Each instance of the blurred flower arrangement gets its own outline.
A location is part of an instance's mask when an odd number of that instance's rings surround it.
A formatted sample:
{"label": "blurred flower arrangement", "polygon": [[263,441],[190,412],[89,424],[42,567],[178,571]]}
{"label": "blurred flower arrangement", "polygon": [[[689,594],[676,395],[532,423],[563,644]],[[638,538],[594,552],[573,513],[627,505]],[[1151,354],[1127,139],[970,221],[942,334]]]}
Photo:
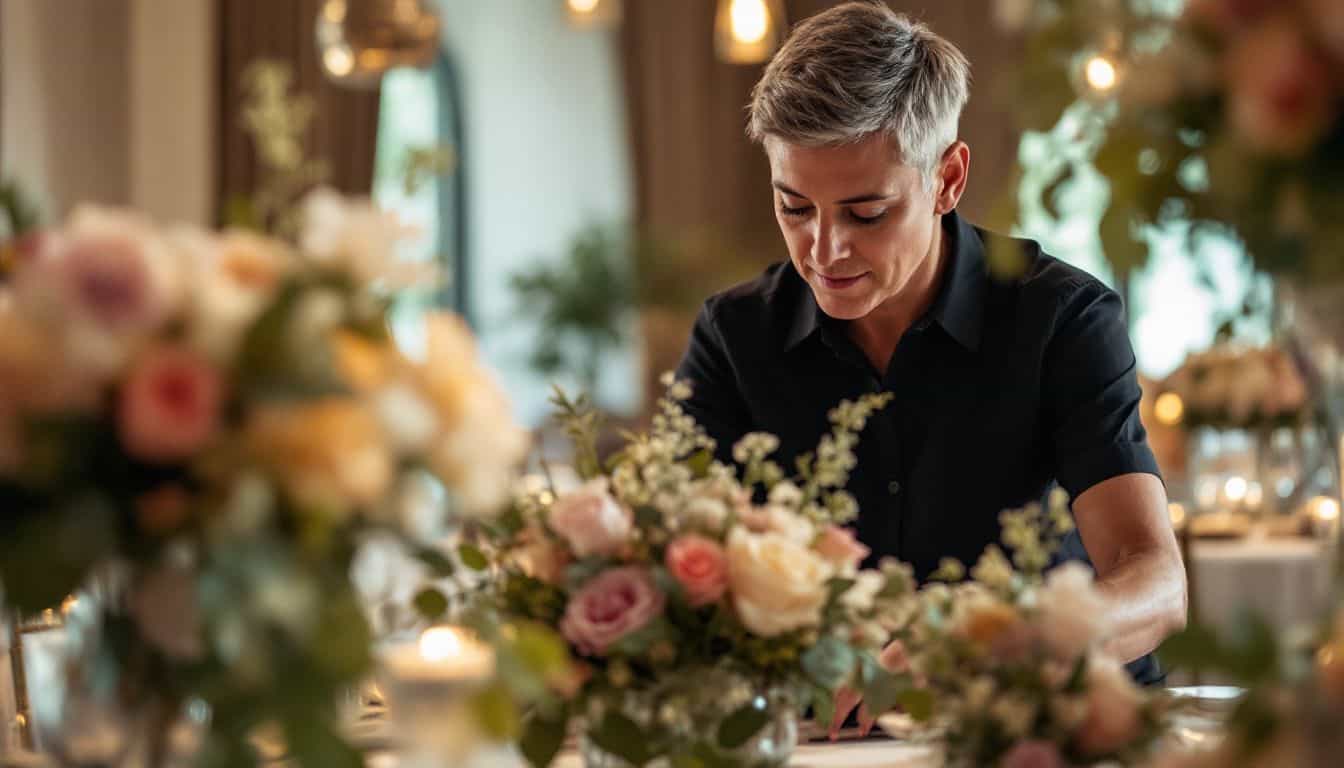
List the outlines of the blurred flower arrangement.
{"label": "blurred flower arrangement", "polygon": [[1268,768],[1335,765],[1344,751],[1344,733],[1339,726],[1344,720],[1344,608],[1336,607],[1319,626],[1293,638],[1280,638],[1268,624],[1248,615],[1223,634],[1198,625],[1167,641],[1163,648],[1163,658],[1196,672],[1218,672],[1249,688],[1227,720],[1224,736],[1213,749],[1197,752],[1172,751],[1153,763],[1154,768],[1230,768],[1235,765]]}
{"label": "blurred flower arrangement", "polygon": [[582,670],[563,693],[535,709],[523,730],[522,749],[534,766],[550,763],[571,721],[581,725],[586,750],[641,766],[655,757],[719,766],[782,761],[796,740],[795,714],[810,705],[823,722],[831,718],[834,694],[845,685],[863,691],[872,712],[884,712],[900,703],[916,712],[927,705],[923,695],[878,664],[878,653],[908,607],[914,586],[909,570],[889,561],[880,571],[858,569],[868,552],[842,525],[856,515],[855,499],[842,490],[854,462],[853,447],[866,420],[891,397],[869,395],[831,410],[832,432],[822,437],[816,452],[800,459],[792,480],[770,458],[778,439],[763,433],[748,434],[732,448],[739,469],[713,460],[713,443],[678,404],[690,392],[686,384],[671,382],[648,434],[630,435],[623,450],[602,467],[596,451],[596,414],[583,397],[574,402],[558,391],[555,402],[575,446],[583,485],[563,493],[547,486],[524,493],[511,514],[491,524],[482,549],[497,569],[493,599],[502,614],[559,626]]}
{"label": "blurred flower arrangement", "polygon": [[1344,193],[1335,182],[1344,169],[1344,6],[1333,0],[1191,0],[1187,3],[1128,0],[999,0],[1000,21],[1027,34],[1028,57],[1020,75],[1020,110],[1029,125],[1047,128],[1081,97],[1088,107],[1079,132],[1097,132],[1092,163],[1110,183],[1110,202],[1100,227],[1107,258],[1121,275],[1146,261],[1147,226],[1188,223],[1191,235],[1232,231],[1244,241],[1257,270],[1305,279],[1338,278],[1344,274],[1344,261],[1337,256],[1344,242]]}
{"label": "blurred flower arrangement", "polygon": [[1038,505],[1002,514],[1003,543],[1014,552],[1011,561],[997,545],[988,548],[965,580],[966,568],[958,561],[946,559],[927,585],[918,592],[918,608],[897,635],[905,654],[900,668],[933,695],[933,722],[943,731],[947,761],[954,766],[998,765],[1008,768],[1040,768],[1101,764],[1135,764],[1147,754],[1164,730],[1165,700],[1137,688],[1122,664],[1098,647],[1107,634],[1104,602],[1094,586],[1090,568],[1071,562],[1044,573],[1053,552],[1073,525],[1064,493],[1056,490],[1047,510]]}
{"label": "blurred flower arrangement", "polygon": [[[348,572],[361,535],[376,530],[393,532],[444,573],[453,564],[426,544],[450,515],[487,519],[505,505],[528,442],[461,320],[443,313],[426,316],[426,348],[413,355],[397,348],[385,321],[394,293],[431,277],[398,261],[396,243],[410,233],[370,202],[318,188],[277,218],[298,225],[292,241],[255,231],[161,227],[135,212],[83,206],[42,237],[0,288],[0,514],[0,583],[7,608],[36,613],[93,584],[98,612],[79,672],[123,711],[157,710],[160,742],[187,702],[208,704],[210,730],[200,758],[206,765],[251,765],[258,729],[279,729],[290,755],[310,767],[363,764],[334,729],[340,695],[369,672],[371,635]],[[163,759],[162,742],[150,754]]]}
{"label": "blurred flower arrangement", "polygon": [[1287,351],[1275,345],[1256,348],[1232,343],[1222,343],[1206,351],[1190,355],[1180,367],[1162,383],[1162,394],[1172,393],[1179,397],[1180,407],[1168,405],[1168,417],[1175,416],[1179,422],[1189,427],[1209,426],[1214,427],[1250,428],[1299,425],[1310,417],[1310,399],[1305,380],[1297,365]]}

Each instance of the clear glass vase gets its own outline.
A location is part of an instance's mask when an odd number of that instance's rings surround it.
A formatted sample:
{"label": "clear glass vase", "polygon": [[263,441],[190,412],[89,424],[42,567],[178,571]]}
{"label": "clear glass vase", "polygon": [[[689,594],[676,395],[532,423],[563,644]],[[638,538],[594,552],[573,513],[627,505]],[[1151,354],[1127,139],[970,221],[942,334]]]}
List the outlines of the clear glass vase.
{"label": "clear glass vase", "polygon": [[[586,768],[629,768],[634,763],[597,743],[603,739],[590,734],[612,712],[618,713],[639,728],[639,734],[626,734],[639,740],[651,760],[645,764],[653,768],[671,768],[675,756],[697,757],[701,764],[712,764],[721,759],[743,766],[785,766],[797,746],[798,736],[797,698],[787,687],[762,683],[734,671],[712,668],[679,671],[660,681],[597,697],[590,701],[577,742]],[[741,743],[730,747],[720,744],[721,725],[748,707],[765,715],[764,723]]]}

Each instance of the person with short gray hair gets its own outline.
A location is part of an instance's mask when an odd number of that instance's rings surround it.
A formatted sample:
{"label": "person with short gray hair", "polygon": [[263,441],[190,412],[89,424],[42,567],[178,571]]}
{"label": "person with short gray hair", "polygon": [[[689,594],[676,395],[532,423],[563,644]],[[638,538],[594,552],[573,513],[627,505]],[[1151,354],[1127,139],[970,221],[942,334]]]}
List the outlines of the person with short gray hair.
{"label": "person with short gray hair", "polygon": [[[1121,299],[1099,280],[1042,252],[1037,242],[1005,238],[971,225],[955,211],[967,183],[971,152],[956,130],[971,89],[969,61],[951,42],[878,2],[846,2],[797,24],[750,95],[748,135],[763,146],[771,168],[773,205],[789,258],[768,268],[759,278],[706,300],[677,373],[693,387],[685,409],[704,426],[726,460],[739,437],[756,430],[780,436],[782,465],[789,466],[827,429],[827,409],[868,392],[894,392],[893,403],[872,418],[861,439],[848,489],[860,503],[856,531],[872,558],[899,557],[923,580],[948,556],[969,565],[1000,536],[999,512],[1044,499],[1057,486],[1069,492],[1077,528],[1060,557],[1086,561],[1095,569],[1111,627],[1106,649],[1128,661],[1137,680],[1154,684],[1163,678],[1149,652],[1187,621],[1184,568],[1168,515],[1166,493],[1139,417],[1140,392]],[[985,259],[990,248],[1017,249],[1025,268],[1014,276],[991,273]]]}

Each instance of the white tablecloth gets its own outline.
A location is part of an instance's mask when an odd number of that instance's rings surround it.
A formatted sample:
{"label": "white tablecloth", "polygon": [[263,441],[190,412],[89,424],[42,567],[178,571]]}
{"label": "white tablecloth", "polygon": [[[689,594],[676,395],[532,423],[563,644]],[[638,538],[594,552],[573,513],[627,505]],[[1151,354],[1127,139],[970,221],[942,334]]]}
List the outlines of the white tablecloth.
{"label": "white tablecloth", "polygon": [[1249,538],[1240,540],[1196,540],[1191,543],[1190,567],[1193,590],[1192,620],[1223,627],[1232,622],[1241,609],[1253,610],[1281,630],[1318,620],[1328,592],[1333,558],[1330,548],[1324,542],[1308,539]]}

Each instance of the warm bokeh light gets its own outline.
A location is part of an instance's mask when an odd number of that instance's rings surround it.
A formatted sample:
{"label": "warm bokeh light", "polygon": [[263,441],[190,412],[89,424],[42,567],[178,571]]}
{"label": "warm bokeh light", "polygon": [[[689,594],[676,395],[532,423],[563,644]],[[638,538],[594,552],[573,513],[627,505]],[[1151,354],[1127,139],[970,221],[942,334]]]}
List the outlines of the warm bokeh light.
{"label": "warm bokeh light", "polygon": [[1340,506],[1339,502],[1332,498],[1322,496],[1315,497],[1308,503],[1313,515],[1319,520],[1328,522],[1336,520],[1340,517]]}
{"label": "warm bokeh light", "polygon": [[322,61],[324,66],[330,74],[336,77],[343,77],[348,75],[352,72],[354,65],[354,57],[348,46],[340,45],[329,48],[323,52]]}
{"label": "warm bokeh light", "polygon": [[755,44],[764,39],[769,30],[770,24],[770,15],[765,0],[732,0],[730,11],[732,35],[735,41],[745,44]]}
{"label": "warm bokeh light", "polygon": [[1224,485],[1223,494],[1227,500],[1234,503],[1238,503],[1244,500],[1247,496],[1249,489],[1249,484],[1245,478],[1238,476],[1228,477]]}
{"label": "warm bokeh light", "polygon": [[329,22],[338,24],[344,22],[347,12],[347,5],[346,0],[329,0],[322,8],[321,13]]}
{"label": "warm bokeh light", "polygon": [[454,627],[431,627],[423,632],[419,639],[419,648],[420,654],[425,660],[437,662],[456,657],[462,653],[464,645],[460,630]]}
{"label": "warm bokeh light", "polygon": [[1154,403],[1154,413],[1159,423],[1168,426],[1174,426],[1180,423],[1184,414],[1184,406],[1182,398],[1174,392],[1166,392],[1159,396]]}
{"label": "warm bokeh light", "polygon": [[1116,66],[1107,58],[1097,54],[1088,60],[1084,69],[1084,74],[1086,81],[1090,87],[1097,91],[1102,92],[1108,91],[1115,87],[1118,77]]}
{"label": "warm bokeh light", "polygon": [[1171,522],[1174,528],[1179,528],[1184,525],[1186,518],[1186,511],[1184,506],[1180,503],[1173,502],[1169,504],[1169,514]]}
{"label": "warm bokeh light", "polygon": [[568,7],[572,11],[579,14],[586,14],[594,12],[602,0],[567,0]]}

